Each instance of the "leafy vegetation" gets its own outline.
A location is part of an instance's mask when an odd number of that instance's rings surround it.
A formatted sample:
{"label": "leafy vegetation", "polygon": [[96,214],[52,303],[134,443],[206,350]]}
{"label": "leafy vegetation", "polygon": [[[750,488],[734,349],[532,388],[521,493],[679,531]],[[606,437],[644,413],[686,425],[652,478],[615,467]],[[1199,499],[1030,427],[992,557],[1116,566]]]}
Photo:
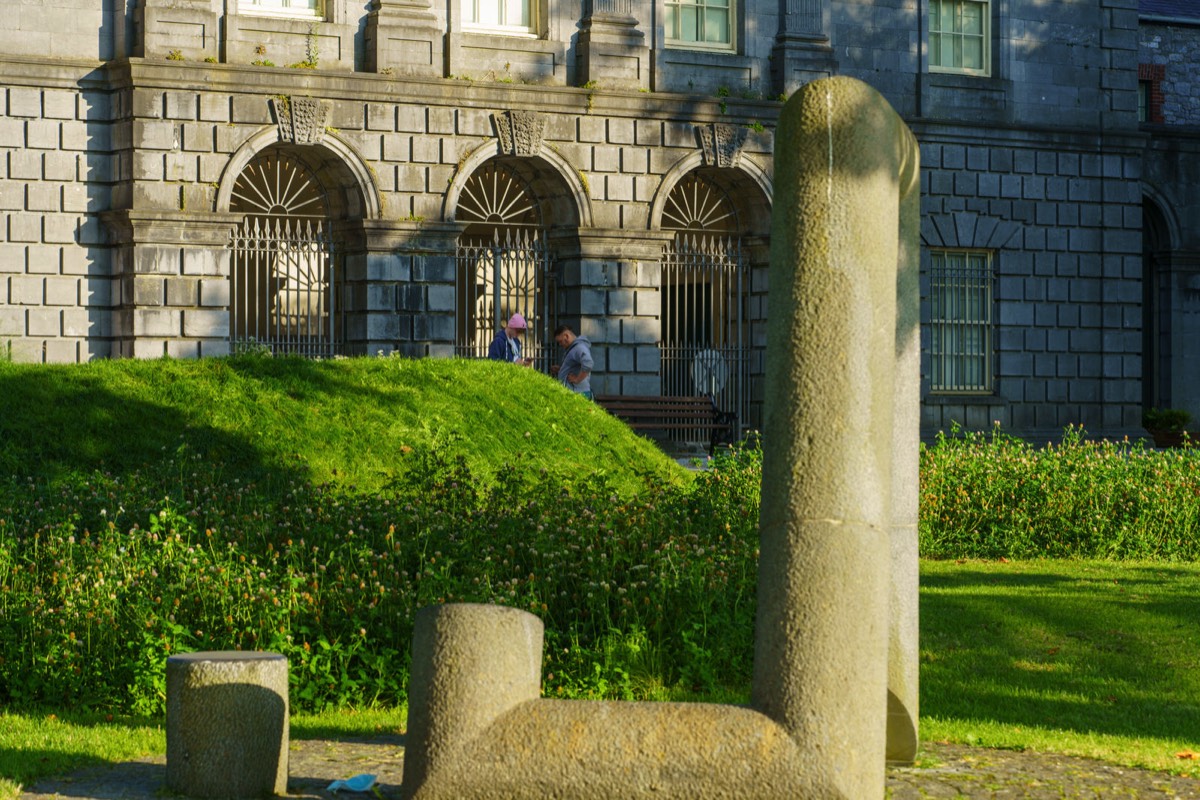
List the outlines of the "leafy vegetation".
{"label": "leafy vegetation", "polygon": [[[318,362],[247,356],[197,361],[118,361],[70,367],[0,365],[0,709],[0,776],[17,783],[85,761],[160,750],[165,660],[172,652],[259,647],[283,652],[291,661],[291,705],[315,736],[350,727],[392,725],[403,714],[413,611],[425,604],[454,601],[501,603],[530,610],[545,620],[544,693],[554,697],[746,701],[751,669],[761,456],[755,448],[737,447],[694,476],[594,406],[532,371],[482,361],[371,359]],[[999,433],[947,435],[921,453],[922,643],[922,736],[995,746],[1049,749],[1200,775],[1198,763],[1174,755],[1194,751],[1199,646],[1188,622],[1200,614],[1198,451],[1153,451],[1139,444],[1095,442],[1071,428],[1060,444],[1039,449]],[[26,739],[55,757],[21,769]]]}
{"label": "leafy vegetation", "polygon": [[1162,451],[1147,448],[1143,442],[1090,441],[1081,428],[1069,428],[1060,443],[1039,448],[1000,432],[942,435],[935,446],[921,450],[920,552],[930,558],[1023,558],[1064,557],[1200,561],[1200,449],[1190,447]]}

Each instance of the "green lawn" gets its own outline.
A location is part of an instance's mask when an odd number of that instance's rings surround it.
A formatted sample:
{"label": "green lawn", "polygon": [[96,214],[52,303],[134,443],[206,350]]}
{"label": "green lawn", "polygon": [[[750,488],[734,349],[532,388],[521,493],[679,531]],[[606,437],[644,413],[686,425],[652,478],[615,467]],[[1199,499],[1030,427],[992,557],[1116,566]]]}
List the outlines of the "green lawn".
{"label": "green lawn", "polygon": [[923,738],[1007,748],[1027,748],[1106,759],[1121,764],[1200,775],[1200,762],[1176,756],[1200,750],[1200,605],[1200,564],[1049,561],[926,561],[922,563],[921,614],[921,705]]}

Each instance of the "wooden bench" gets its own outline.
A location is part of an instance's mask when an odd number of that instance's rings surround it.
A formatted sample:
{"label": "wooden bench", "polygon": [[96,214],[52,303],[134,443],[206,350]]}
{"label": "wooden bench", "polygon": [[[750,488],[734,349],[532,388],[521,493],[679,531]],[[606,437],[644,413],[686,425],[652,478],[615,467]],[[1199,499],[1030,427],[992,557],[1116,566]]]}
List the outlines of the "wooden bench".
{"label": "wooden bench", "polygon": [[659,431],[663,432],[697,430],[706,431],[709,438],[708,451],[710,456],[721,442],[732,442],[736,433],[737,417],[735,413],[721,411],[712,398],[706,395],[692,396],[639,396],[595,395],[595,402],[628,424],[630,428],[640,431]]}

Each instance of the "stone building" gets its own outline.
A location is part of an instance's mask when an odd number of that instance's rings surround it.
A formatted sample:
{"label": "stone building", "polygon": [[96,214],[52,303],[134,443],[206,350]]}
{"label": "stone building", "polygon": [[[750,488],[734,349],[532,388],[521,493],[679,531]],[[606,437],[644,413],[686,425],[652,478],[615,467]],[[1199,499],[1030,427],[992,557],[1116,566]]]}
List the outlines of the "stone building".
{"label": "stone building", "polygon": [[556,360],[550,332],[567,322],[593,340],[598,393],[673,394],[712,392],[749,427],[759,424],[774,126],[782,97],[818,76],[848,74],[876,87],[909,123],[922,145],[923,432],[928,435],[953,423],[1053,438],[1070,422],[1104,434],[1138,433],[1143,404],[1200,409],[1195,328],[1200,327],[1200,208],[1197,2],[1162,0],[983,0],[588,0],[582,9],[538,0],[373,0],[355,5],[342,0],[24,0],[0,46],[0,337],[16,361],[74,362],[107,357],[208,356],[254,346],[307,354],[479,355],[504,316],[519,310],[531,321],[529,350],[544,369]]}

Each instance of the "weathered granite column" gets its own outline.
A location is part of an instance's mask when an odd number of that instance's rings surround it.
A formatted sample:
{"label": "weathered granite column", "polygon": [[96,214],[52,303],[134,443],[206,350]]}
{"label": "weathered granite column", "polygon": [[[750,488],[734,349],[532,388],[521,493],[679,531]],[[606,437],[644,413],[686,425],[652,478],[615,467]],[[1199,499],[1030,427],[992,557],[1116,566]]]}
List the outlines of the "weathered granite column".
{"label": "weathered granite column", "polygon": [[899,260],[897,275],[896,362],[893,437],[891,572],[889,589],[888,716],[886,757],[889,763],[910,763],[915,759],[918,742],[919,630],[918,596],[919,592],[918,522],[919,483],[920,369],[919,284],[920,205],[918,152],[912,152],[912,166],[902,177],[900,209]]}
{"label": "weathered granite column", "polygon": [[[527,612],[494,606],[462,605],[424,609],[417,615],[410,689],[410,728],[403,789],[412,800],[515,800],[519,798],[781,798],[878,800],[884,796],[888,708],[889,579],[895,571],[915,577],[915,563],[891,569],[893,535],[908,536],[911,484],[893,489],[897,474],[916,480],[905,459],[915,451],[916,416],[896,431],[895,420],[908,415],[910,387],[902,382],[897,413],[897,374],[910,381],[916,316],[913,287],[917,162],[916,140],[880,94],[857,80],[840,77],[807,85],[784,106],[776,149],[777,177],[772,238],[758,612],[752,708],[704,704],[555,701],[537,697],[541,623]],[[896,688],[903,704],[916,683]],[[916,555],[907,546],[895,548],[900,559]]]}
{"label": "weathered granite column", "polygon": [[901,211],[901,198],[917,179],[917,143],[900,118],[873,88],[850,78],[833,78],[806,85],[782,109],[777,135],[766,375],[765,437],[753,706],[779,722],[795,739],[813,771],[824,770],[845,798],[883,797],[888,673],[889,603],[896,370],[897,266],[902,256],[895,226]]}

